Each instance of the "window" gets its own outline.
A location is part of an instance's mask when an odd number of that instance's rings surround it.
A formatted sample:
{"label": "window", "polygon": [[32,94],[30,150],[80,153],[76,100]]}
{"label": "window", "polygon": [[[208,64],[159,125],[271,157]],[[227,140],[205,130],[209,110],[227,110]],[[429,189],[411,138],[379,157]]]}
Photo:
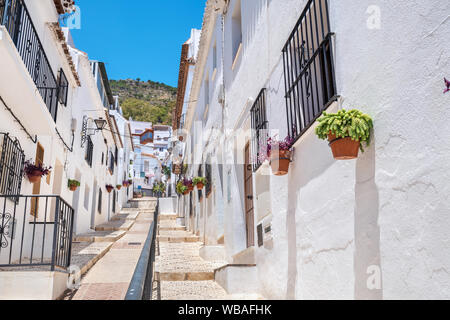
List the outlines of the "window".
{"label": "window", "polygon": [[209,73],[207,73],[205,77],[204,85],[205,89],[205,93],[204,91],[205,97],[205,105],[206,107],[209,103],[210,101],[210,94],[209,77]]}
{"label": "window", "polygon": [[205,191],[206,196],[207,198],[210,194],[212,190],[211,188],[212,184],[211,175],[211,166],[210,159],[209,156],[205,165],[205,177],[207,180]]}
{"label": "window", "polygon": [[237,0],[235,6],[232,16],[232,56],[234,61],[233,65],[233,69],[235,63],[242,44],[242,27],[241,4],[241,0]]}
{"label": "window", "polygon": [[88,136],[87,139],[86,151],[85,155],[85,159],[87,163],[90,167],[92,167],[93,153],[93,144],[92,140],[90,136]]}
{"label": "window", "polygon": [[[25,155],[17,139],[12,139],[8,134],[0,133],[0,193],[4,195],[19,195],[21,190],[22,176],[23,166],[24,168]],[[13,200],[18,201],[18,198]]]}
{"label": "window", "polygon": [[103,166],[104,162],[104,152],[102,152],[101,163]]}
{"label": "window", "polygon": [[327,0],[310,0],[307,5],[283,49],[283,55],[286,105],[288,133],[291,138],[298,139],[314,122],[328,106],[332,102],[337,98],[336,91],[334,68],[332,58],[332,43],[328,11]]}
{"label": "window", "polygon": [[215,41],[213,48],[213,70],[217,68],[217,41]]}
{"label": "window", "polygon": [[68,81],[62,69],[63,68],[61,68],[58,75],[58,98],[59,102],[65,106],[67,106],[68,88]]}
{"label": "window", "polygon": [[267,153],[267,142],[268,134],[267,130],[268,128],[268,124],[266,112],[266,104],[265,89],[262,89],[254,103],[251,109],[252,138],[253,160],[253,168],[255,172],[258,169],[262,163],[260,155],[266,153]]}
{"label": "window", "polygon": [[[198,171],[198,176],[201,177],[202,177],[202,166],[200,163]],[[199,189],[198,192],[198,198],[200,202],[201,200],[203,195],[202,194],[202,190]]]}
{"label": "window", "polygon": [[118,153],[118,149],[116,145],[115,147],[115,152],[114,161],[117,166]]}
{"label": "window", "polygon": [[112,152],[110,152],[110,164],[109,168],[111,175],[114,174],[114,165],[116,161],[114,156]]}
{"label": "window", "polygon": [[101,215],[102,209],[102,190],[100,187],[99,191],[98,202],[98,213],[100,213]]}

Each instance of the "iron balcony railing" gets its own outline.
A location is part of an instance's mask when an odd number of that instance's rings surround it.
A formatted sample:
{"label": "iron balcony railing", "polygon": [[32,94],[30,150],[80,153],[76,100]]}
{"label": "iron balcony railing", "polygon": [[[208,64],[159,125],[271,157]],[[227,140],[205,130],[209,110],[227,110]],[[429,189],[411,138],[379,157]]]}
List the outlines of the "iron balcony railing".
{"label": "iron balcony railing", "polygon": [[309,0],[296,25],[283,49],[283,55],[286,105],[288,133],[290,137],[296,140],[307,130],[329,105],[333,101],[337,99],[334,67],[333,60],[332,32],[330,30],[329,14],[327,0]]}
{"label": "iron balcony railing", "polygon": [[43,267],[48,266],[53,271],[56,267],[64,269],[70,267],[71,255],[74,209],[59,196],[51,195],[12,195],[18,201],[10,201],[11,195],[0,195],[0,270],[18,267]]}
{"label": "iron balcony railing", "polygon": [[44,101],[55,122],[57,117],[58,97],[58,84],[36,30],[26,6],[23,0],[0,0],[0,24],[5,26],[9,33],[24,63]]}

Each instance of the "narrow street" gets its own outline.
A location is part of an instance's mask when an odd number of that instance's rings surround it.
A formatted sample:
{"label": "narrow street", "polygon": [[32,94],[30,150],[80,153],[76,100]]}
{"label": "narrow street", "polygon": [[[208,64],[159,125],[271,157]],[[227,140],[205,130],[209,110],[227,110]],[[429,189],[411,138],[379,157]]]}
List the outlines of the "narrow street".
{"label": "narrow street", "polygon": [[263,299],[258,294],[249,294],[229,295],[215,280],[215,270],[227,264],[226,261],[219,260],[207,261],[200,257],[199,251],[203,244],[200,238],[187,231],[185,227],[176,222],[177,213],[159,215],[158,221],[157,252],[155,273],[156,283],[154,287],[153,300],[217,300],[221,299],[230,300]]}
{"label": "narrow street", "polygon": [[[94,243],[111,243],[109,251],[100,258],[82,278],[81,285],[78,290],[70,290],[65,293],[64,300],[124,300],[128,288],[140,256],[152,222],[156,203],[156,199],[151,198],[141,200],[149,203],[149,209],[137,208],[123,208],[120,214],[113,217],[112,221],[96,228],[99,230],[86,234],[80,235],[75,239],[81,243],[86,243],[82,241],[94,240]],[[120,238],[111,242],[111,237],[117,236],[118,234]],[[75,259],[72,263],[76,264],[77,255]],[[131,203],[137,203],[137,201],[131,201]]]}

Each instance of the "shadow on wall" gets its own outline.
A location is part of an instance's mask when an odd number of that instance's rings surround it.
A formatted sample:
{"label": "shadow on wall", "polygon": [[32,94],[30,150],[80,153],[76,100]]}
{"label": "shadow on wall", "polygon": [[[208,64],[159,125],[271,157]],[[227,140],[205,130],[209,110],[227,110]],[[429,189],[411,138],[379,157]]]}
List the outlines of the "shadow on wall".
{"label": "shadow on wall", "polygon": [[355,194],[354,236],[355,240],[354,265],[355,289],[354,287],[354,299],[383,299],[380,248],[380,229],[378,224],[379,210],[379,195],[377,186],[375,182],[375,141],[373,140],[370,147],[366,148],[365,152],[358,157],[356,165]]}
{"label": "shadow on wall", "polygon": [[296,286],[298,274],[297,265],[297,235],[296,214],[299,203],[298,197],[301,189],[311,181],[323,174],[335,162],[331,155],[331,153],[327,143],[319,141],[312,128],[301,137],[301,143],[296,147],[293,162],[290,164],[287,203],[287,215],[286,224],[288,247],[288,271],[286,295],[286,299],[296,299]]}

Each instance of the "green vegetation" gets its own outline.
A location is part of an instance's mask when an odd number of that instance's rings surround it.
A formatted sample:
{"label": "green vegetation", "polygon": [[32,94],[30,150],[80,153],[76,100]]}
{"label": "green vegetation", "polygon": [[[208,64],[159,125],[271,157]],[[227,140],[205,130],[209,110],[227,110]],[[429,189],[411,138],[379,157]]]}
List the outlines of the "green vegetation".
{"label": "green vegetation", "polygon": [[[338,138],[342,138],[349,137],[353,140],[357,140],[361,142],[366,142],[367,147],[370,142],[371,129],[373,128],[373,123],[370,116],[354,109],[349,111],[343,109],[331,115],[323,111],[323,115],[317,120],[319,123],[315,130],[317,136],[321,139],[327,139],[328,135],[330,132]],[[364,151],[361,143],[360,145],[361,151]]]}
{"label": "green vegetation", "polygon": [[170,125],[172,120],[172,110],[175,105],[177,89],[162,83],[150,81],[144,82],[139,79],[134,80],[130,79],[124,80],[110,80],[110,84],[113,95],[118,95],[123,112],[126,119],[130,117],[134,120],[151,122],[154,124],[159,124]]}
{"label": "green vegetation", "polygon": [[204,185],[208,184],[207,183],[207,182],[206,178],[202,177],[194,177],[193,180],[192,179],[194,185],[196,185],[200,183]]}

